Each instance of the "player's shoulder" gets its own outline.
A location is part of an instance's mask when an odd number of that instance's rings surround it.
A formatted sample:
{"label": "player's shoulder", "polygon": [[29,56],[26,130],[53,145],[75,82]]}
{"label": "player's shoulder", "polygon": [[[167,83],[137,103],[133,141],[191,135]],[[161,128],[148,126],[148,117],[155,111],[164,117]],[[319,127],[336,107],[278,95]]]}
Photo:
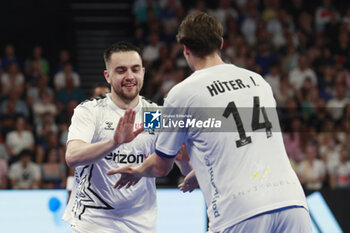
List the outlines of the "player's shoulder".
{"label": "player's shoulder", "polygon": [[245,75],[243,76],[248,76],[256,78],[263,79],[263,77],[258,73],[254,71],[241,67],[234,65],[233,66],[239,74],[240,73]]}
{"label": "player's shoulder", "polygon": [[105,94],[101,94],[103,95],[99,95],[99,96],[87,99],[81,102],[77,107],[94,108],[100,106],[104,107],[103,106],[107,105],[107,95]]}
{"label": "player's shoulder", "polygon": [[142,104],[143,107],[157,107],[158,105],[149,99],[143,96],[140,96],[140,97]]}
{"label": "player's shoulder", "polygon": [[192,82],[194,81],[192,77],[194,76],[192,75],[191,75],[182,81],[178,83],[170,89],[167,96],[169,96],[176,95],[179,99],[179,97],[184,96],[185,98],[184,92],[187,95],[191,93],[196,90],[194,86],[195,84]]}

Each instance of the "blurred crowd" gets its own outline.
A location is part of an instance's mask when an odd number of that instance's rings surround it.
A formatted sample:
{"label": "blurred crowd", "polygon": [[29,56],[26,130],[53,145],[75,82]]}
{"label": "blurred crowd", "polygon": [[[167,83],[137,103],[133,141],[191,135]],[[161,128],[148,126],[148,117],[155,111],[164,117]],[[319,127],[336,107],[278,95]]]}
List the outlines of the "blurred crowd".
{"label": "blurred crowd", "polygon": [[65,146],[70,120],[75,106],[85,99],[84,93],[80,86],[80,78],[73,65],[70,58],[70,52],[64,49],[60,52],[57,64],[51,64],[43,55],[43,47],[35,46],[32,50],[32,54],[26,58],[20,58],[16,56],[16,50],[13,44],[6,44],[1,58],[0,81],[1,92],[0,101],[0,134],[0,188],[28,189],[35,188],[65,188],[66,177],[72,173],[65,164],[64,158]]}
{"label": "blurred crowd", "polygon": [[[310,1],[302,0],[283,1],[279,0],[220,0],[216,2],[197,0],[191,4],[178,0],[135,0],[133,5],[134,27],[133,43],[141,48],[146,69],[145,84],[141,94],[161,105],[164,97],[172,87],[191,74],[182,54],[182,47],[176,43],[177,27],[186,14],[193,11],[204,11],[217,17],[224,26],[224,43],[222,54],[224,61],[260,73],[271,86],[276,99],[287,153],[293,166],[306,190],[311,191],[324,188],[343,189],[350,189],[350,43],[350,4],[339,5],[329,0]],[[76,68],[71,61],[69,51],[63,50],[58,54],[59,60],[56,65],[43,56],[43,48],[39,46],[33,47],[33,53],[27,58],[17,58],[14,45],[8,44],[1,55],[0,83],[1,91],[0,102],[1,119],[0,128],[0,188],[64,188],[67,176],[73,174],[65,165],[64,156],[67,131],[74,107],[86,98],[85,93],[80,87],[81,80]],[[165,185],[176,184],[180,174],[176,173],[160,181]]]}

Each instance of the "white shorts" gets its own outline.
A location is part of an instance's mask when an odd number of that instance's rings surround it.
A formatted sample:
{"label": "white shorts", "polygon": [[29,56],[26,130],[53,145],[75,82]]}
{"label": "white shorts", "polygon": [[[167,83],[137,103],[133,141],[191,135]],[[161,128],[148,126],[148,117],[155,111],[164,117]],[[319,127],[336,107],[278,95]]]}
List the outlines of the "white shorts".
{"label": "white shorts", "polygon": [[308,212],[305,208],[301,207],[290,207],[267,212],[253,217],[243,221],[228,228],[220,233],[245,233],[249,232],[260,233],[312,233],[312,229],[310,217]]}

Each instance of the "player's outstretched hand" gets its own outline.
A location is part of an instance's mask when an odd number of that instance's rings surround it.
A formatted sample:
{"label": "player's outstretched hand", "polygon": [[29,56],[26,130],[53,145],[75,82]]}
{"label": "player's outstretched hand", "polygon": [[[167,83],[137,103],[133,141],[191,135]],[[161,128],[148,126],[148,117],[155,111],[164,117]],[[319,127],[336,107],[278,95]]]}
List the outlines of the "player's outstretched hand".
{"label": "player's outstretched hand", "polygon": [[138,173],[136,168],[139,166],[133,165],[128,165],[123,167],[115,169],[114,169],[107,171],[107,175],[121,174],[121,176],[118,180],[113,187],[119,189],[125,186],[125,188],[129,188],[129,187],[138,183],[138,181],[142,178],[137,176]]}
{"label": "player's outstretched hand", "polygon": [[130,109],[126,110],[123,117],[121,117],[119,121],[116,129],[114,135],[114,141],[116,145],[120,145],[120,144],[132,141],[135,137],[143,131],[143,128],[137,129],[136,131],[132,130],[134,129],[135,117],[136,113],[133,109]]}
{"label": "player's outstretched hand", "polygon": [[197,179],[195,175],[195,172],[192,170],[191,172],[187,174],[187,175],[184,179],[183,183],[182,183],[179,185],[178,186],[181,191],[186,192],[192,192],[194,189],[199,187]]}

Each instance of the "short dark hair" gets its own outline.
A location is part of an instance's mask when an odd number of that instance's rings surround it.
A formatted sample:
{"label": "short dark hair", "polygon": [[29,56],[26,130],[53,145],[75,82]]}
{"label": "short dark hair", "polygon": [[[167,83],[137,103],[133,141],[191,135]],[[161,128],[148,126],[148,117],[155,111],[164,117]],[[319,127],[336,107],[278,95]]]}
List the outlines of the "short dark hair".
{"label": "short dark hair", "polygon": [[21,158],[25,156],[27,156],[31,157],[32,160],[33,154],[29,149],[23,149],[19,154],[19,158]]}
{"label": "short dark hair", "polygon": [[113,53],[118,52],[126,52],[133,51],[137,52],[140,56],[142,58],[140,49],[136,46],[128,42],[124,41],[120,41],[111,45],[105,49],[104,54],[104,60],[107,68],[107,64],[110,62],[110,59]]}
{"label": "short dark hair", "polygon": [[223,28],[221,24],[215,17],[211,16],[206,13],[202,12],[195,12],[188,15],[182,22],[179,27],[177,36],[177,41],[182,44],[186,45],[191,52],[195,55],[199,57],[204,57],[214,52],[215,51],[219,51],[221,47],[221,43],[223,34]]}

